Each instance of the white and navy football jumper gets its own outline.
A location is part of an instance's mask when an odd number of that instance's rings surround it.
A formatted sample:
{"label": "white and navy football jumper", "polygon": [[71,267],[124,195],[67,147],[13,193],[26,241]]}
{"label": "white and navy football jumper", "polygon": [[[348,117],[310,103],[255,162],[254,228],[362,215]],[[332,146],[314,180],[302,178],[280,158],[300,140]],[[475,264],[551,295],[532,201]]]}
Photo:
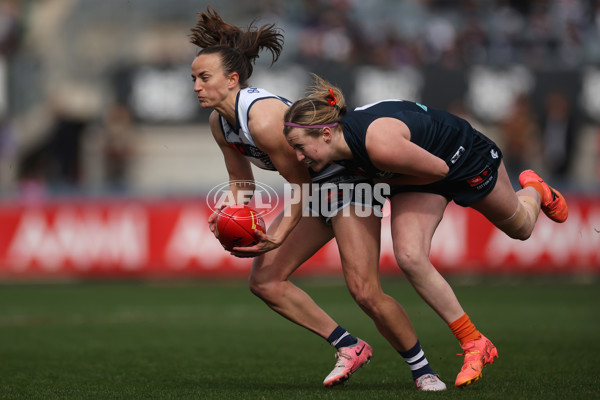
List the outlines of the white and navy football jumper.
{"label": "white and navy football jumper", "polygon": [[233,147],[235,148],[251,162],[259,168],[269,170],[277,170],[268,155],[257,147],[248,126],[249,116],[250,109],[255,102],[264,99],[273,98],[278,99],[288,105],[292,104],[289,100],[273,94],[263,89],[250,87],[242,89],[238,92],[235,108],[236,116],[236,126],[232,126],[223,116],[220,116],[220,123],[225,140]]}

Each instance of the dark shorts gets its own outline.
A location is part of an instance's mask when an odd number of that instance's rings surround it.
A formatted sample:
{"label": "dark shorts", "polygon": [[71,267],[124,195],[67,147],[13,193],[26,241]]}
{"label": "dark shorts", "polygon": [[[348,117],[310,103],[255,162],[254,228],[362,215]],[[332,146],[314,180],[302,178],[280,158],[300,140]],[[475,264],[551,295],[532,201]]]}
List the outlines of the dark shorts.
{"label": "dark shorts", "polygon": [[308,209],[313,216],[322,216],[329,225],[334,216],[343,211],[349,205],[354,205],[358,206],[357,213],[362,214],[374,214],[380,217],[383,215],[382,209],[386,199],[389,194],[389,185],[374,185],[370,179],[360,176],[350,174],[344,167],[337,165],[332,165],[323,170],[312,175],[313,182],[319,190],[311,196],[311,201],[308,202]]}
{"label": "dark shorts", "polygon": [[399,193],[410,192],[419,192],[439,194],[461,206],[467,207],[482,199],[490,193],[495,186],[498,176],[498,169],[502,160],[502,152],[493,141],[474,129],[473,145],[462,164],[451,171],[449,175],[441,181],[426,185],[416,185],[392,186],[390,197]]}

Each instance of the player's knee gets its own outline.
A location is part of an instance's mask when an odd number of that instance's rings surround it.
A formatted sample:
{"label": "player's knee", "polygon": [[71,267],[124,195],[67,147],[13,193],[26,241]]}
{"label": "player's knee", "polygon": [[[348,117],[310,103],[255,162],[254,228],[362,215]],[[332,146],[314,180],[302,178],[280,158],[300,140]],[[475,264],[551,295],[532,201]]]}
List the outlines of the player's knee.
{"label": "player's knee", "polygon": [[359,291],[352,294],[355,301],[359,306],[362,309],[370,313],[374,311],[376,307],[376,302],[374,296],[369,292]]}
{"label": "player's knee", "polygon": [[248,282],[249,288],[252,293],[258,297],[261,298],[261,294],[264,290],[264,286],[259,281],[255,280],[253,280],[251,276]]}
{"label": "player's knee", "polygon": [[377,313],[380,298],[383,294],[378,285],[367,282],[362,282],[358,281],[354,283],[349,283],[348,286],[350,292],[357,305],[369,315]]}
{"label": "player's knee", "polygon": [[395,250],[395,255],[396,261],[398,265],[405,275],[410,276],[414,275],[422,271],[422,267],[427,257],[421,252],[408,248],[399,248]]}
{"label": "player's knee", "polygon": [[276,298],[278,295],[278,286],[274,280],[267,279],[263,277],[256,274],[251,274],[248,282],[250,291],[255,295],[260,298],[264,300],[272,298]]}

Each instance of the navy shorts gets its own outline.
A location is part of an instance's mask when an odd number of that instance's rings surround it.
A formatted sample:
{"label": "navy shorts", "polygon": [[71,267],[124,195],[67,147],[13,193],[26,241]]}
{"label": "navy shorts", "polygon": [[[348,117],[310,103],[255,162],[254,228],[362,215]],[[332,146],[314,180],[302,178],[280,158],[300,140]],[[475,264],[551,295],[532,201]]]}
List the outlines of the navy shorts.
{"label": "navy shorts", "polygon": [[468,207],[487,196],[495,186],[498,176],[498,169],[502,160],[502,152],[494,142],[479,132],[473,129],[473,144],[463,163],[442,180],[428,185],[404,185],[392,186],[390,197],[396,194],[406,192],[419,192],[439,194],[461,206]]}
{"label": "navy shorts", "polygon": [[374,214],[380,217],[383,215],[382,209],[386,198],[389,194],[389,186],[385,185],[373,185],[371,180],[362,176],[354,175],[350,174],[343,166],[332,164],[317,173],[312,173],[312,178],[313,182],[318,189],[311,197],[311,199],[308,203],[308,209],[313,216],[322,216],[329,225],[332,218],[349,205],[355,205],[359,208],[357,212],[363,211],[367,214]]}

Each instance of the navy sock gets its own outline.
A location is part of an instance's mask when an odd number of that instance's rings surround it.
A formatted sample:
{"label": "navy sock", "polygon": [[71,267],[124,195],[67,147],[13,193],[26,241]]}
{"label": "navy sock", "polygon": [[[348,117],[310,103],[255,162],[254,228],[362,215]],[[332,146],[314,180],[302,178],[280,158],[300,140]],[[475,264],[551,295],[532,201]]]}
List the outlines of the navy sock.
{"label": "navy sock", "polygon": [[404,352],[398,352],[404,359],[411,369],[413,380],[415,380],[423,375],[428,374],[436,374],[430,366],[421,347],[420,342],[417,340],[416,344],[410,349]]}
{"label": "navy sock", "polygon": [[347,330],[338,325],[334,331],[330,335],[327,339],[328,342],[337,349],[344,347],[348,347],[358,343],[358,339],[349,334]]}

